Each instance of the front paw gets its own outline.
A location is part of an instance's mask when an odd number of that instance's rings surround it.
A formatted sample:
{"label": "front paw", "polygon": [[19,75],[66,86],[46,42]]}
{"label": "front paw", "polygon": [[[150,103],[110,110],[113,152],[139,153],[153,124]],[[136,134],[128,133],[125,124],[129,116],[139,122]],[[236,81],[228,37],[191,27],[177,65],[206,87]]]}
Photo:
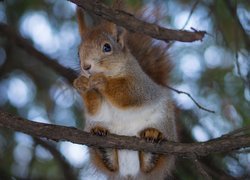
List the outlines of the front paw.
{"label": "front paw", "polygon": [[163,140],[163,134],[161,132],[154,128],[148,128],[144,130],[140,133],[140,137],[146,140],[147,142],[156,143],[161,142],[159,141]]}
{"label": "front paw", "polygon": [[89,88],[89,79],[83,76],[79,76],[78,78],[74,80],[73,85],[76,90],[82,93],[87,91]]}
{"label": "front paw", "polygon": [[106,78],[103,74],[99,73],[97,74],[93,74],[95,75],[90,76],[89,85],[90,83],[90,88],[97,89],[101,90],[104,89],[106,82]]}

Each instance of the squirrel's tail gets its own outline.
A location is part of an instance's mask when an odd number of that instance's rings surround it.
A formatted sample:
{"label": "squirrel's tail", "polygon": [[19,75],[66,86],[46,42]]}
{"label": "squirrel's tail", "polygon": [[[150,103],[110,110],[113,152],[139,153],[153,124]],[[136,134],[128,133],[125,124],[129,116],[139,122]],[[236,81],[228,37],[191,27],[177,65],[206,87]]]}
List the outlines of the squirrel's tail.
{"label": "squirrel's tail", "polygon": [[[130,50],[130,51],[133,55],[138,61],[140,65],[146,74],[150,77],[157,83],[161,85],[166,86],[169,79],[171,68],[172,70],[172,65],[168,54],[166,50],[167,49],[165,44],[161,43],[157,43],[155,42],[157,41],[150,37],[143,34],[137,33],[127,32],[126,39],[127,44]],[[123,0],[113,0],[113,8],[122,10],[125,9],[125,5]],[[137,13],[136,13],[139,18],[140,19],[144,19],[141,17],[143,17],[146,11],[146,9],[139,9]],[[156,17],[156,22],[159,17],[157,18],[158,15],[160,10],[156,8],[154,11],[157,13],[153,13]]]}
{"label": "squirrel's tail", "polygon": [[158,43],[157,43],[150,37],[142,34],[136,33],[128,33],[127,38],[127,43],[130,50],[133,55],[138,61],[140,65],[146,74],[150,77],[157,83],[164,86],[167,85],[171,68],[172,67],[170,59],[167,53],[166,48]]}

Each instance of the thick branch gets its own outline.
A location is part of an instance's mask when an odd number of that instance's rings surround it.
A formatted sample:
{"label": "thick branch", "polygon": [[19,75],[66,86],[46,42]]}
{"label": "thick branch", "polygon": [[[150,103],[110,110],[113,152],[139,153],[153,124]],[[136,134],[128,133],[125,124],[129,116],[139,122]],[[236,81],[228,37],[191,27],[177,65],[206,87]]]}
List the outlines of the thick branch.
{"label": "thick branch", "polygon": [[93,13],[109,21],[111,21],[131,31],[142,33],[146,34],[154,38],[166,41],[171,41],[192,42],[198,40],[202,40],[206,32],[204,31],[197,31],[193,32],[184,30],[175,30],[164,28],[155,24],[145,22],[138,19],[133,16],[133,15],[123,11],[119,10],[115,10],[97,1],[98,2],[96,2],[92,0],[68,0],[76,4],[84,9]]}
{"label": "thick branch", "polygon": [[57,73],[65,78],[70,82],[74,82],[72,81],[77,77],[75,72],[72,70],[68,68],[66,68],[62,66],[56,62],[57,60],[50,58],[44,54],[39,51],[35,48],[29,42],[14,31],[7,25],[3,23],[0,23],[0,32],[5,35],[10,39],[14,41],[17,45],[26,51],[26,52],[40,60],[42,63],[51,68]]}
{"label": "thick branch", "polygon": [[0,111],[0,126],[18,131],[37,137],[44,137],[53,140],[57,141],[61,140],[68,141],[79,144],[84,144],[88,146],[110,148],[126,149],[147,151],[157,153],[166,154],[170,154],[193,157],[197,155],[198,156],[205,156],[212,153],[226,152],[245,147],[250,147],[250,136],[244,135],[230,137],[223,137],[202,143],[181,143],[162,141],[161,143],[157,144],[148,143],[143,140],[136,137],[131,137],[114,135],[112,134],[105,137],[99,137],[91,134],[72,127],[65,127],[56,125],[33,122],[19,117],[14,116],[6,112]]}

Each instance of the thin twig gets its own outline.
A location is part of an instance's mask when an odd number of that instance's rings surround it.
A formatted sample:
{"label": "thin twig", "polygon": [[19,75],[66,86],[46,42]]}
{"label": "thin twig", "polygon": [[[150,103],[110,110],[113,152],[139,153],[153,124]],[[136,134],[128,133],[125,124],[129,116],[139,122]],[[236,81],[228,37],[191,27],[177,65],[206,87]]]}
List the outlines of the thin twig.
{"label": "thin twig", "polygon": [[[184,30],[186,26],[190,20],[193,13],[197,6],[200,2],[200,0],[197,0],[192,7],[188,17],[185,23],[181,29],[182,30]],[[172,47],[175,42],[173,41],[169,43],[168,42],[167,49],[167,50],[171,47]],[[206,31],[206,36],[208,34]]]}
{"label": "thin twig", "polygon": [[212,180],[211,176],[207,173],[203,167],[202,163],[196,158],[198,157],[194,157],[193,159],[192,157],[192,160],[195,165],[195,166],[201,175],[205,180]]}
{"label": "thin twig", "polygon": [[190,20],[193,13],[197,6],[200,2],[200,0],[197,0],[193,5],[190,12],[188,17],[185,23],[181,29],[182,30],[185,28]]}
{"label": "thin twig", "polygon": [[172,87],[167,85],[166,87],[175,92],[179,94],[184,94],[188,96],[195,104],[197,107],[203,110],[211,113],[215,113],[215,111],[213,110],[208,109],[200,105],[189,93],[182,91],[176,89]]}

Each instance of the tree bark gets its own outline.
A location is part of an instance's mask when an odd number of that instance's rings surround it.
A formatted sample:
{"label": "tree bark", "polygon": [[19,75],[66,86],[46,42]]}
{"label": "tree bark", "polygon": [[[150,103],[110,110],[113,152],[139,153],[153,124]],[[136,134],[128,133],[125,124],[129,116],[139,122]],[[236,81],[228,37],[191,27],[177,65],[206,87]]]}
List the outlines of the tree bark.
{"label": "tree bark", "polygon": [[199,40],[202,40],[204,36],[207,33],[204,31],[194,31],[194,32],[183,30],[177,30],[169,29],[159,26],[155,24],[145,22],[138,19],[133,16],[133,15],[121,10],[115,10],[110,7],[109,7],[98,1],[88,0],[68,0],[74,3],[80,7],[97,15],[102,17],[102,18],[112,22],[129,30],[134,32],[143,33],[157,39],[162,40],[167,42],[172,41],[191,42]]}
{"label": "tree bark", "polygon": [[157,144],[149,143],[137,137],[133,137],[123,136],[111,134],[104,137],[100,137],[83,131],[76,128],[35,122],[19,117],[10,114],[2,111],[0,111],[0,126],[2,127],[11,129],[25,133],[35,137],[41,137],[56,141],[69,141],[73,143],[81,144],[86,145],[92,147],[115,148],[120,149],[126,149],[135,150],[158,153],[163,154],[171,154],[180,156],[184,156],[192,158],[198,156],[205,156],[212,153],[216,153],[227,152],[238,149],[246,147],[250,147],[250,137],[248,134],[244,135],[230,136],[224,136],[206,142],[186,143],[171,142],[167,141],[163,141]]}

